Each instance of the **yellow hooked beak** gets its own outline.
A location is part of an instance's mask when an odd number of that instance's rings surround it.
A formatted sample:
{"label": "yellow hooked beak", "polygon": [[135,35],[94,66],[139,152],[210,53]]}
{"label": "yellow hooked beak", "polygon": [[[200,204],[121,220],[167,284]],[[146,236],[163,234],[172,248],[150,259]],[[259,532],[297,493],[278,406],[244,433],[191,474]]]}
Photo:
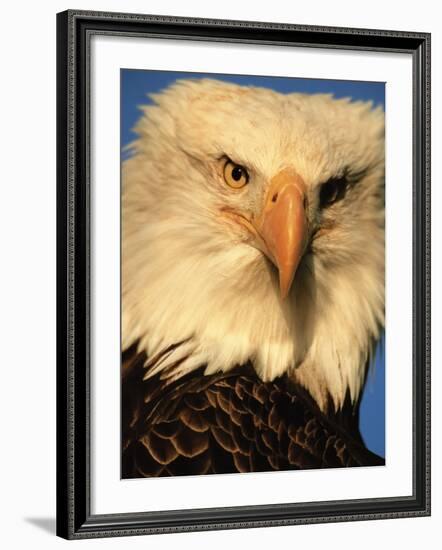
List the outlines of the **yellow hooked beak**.
{"label": "yellow hooked beak", "polygon": [[253,223],[264,244],[263,251],[275,265],[279,272],[280,291],[282,298],[286,298],[288,294],[307,243],[307,223],[305,211],[305,194],[306,188],[303,179],[291,169],[284,169],[272,178],[265,200],[261,215]]}

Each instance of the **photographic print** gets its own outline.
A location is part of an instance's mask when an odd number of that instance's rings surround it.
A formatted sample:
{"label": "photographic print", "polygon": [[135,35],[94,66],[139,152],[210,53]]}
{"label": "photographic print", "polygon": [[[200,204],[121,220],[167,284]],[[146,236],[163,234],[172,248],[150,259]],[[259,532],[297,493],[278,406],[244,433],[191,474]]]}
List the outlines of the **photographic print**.
{"label": "photographic print", "polygon": [[426,516],[430,515],[430,34],[419,32],[344,28],[70,10],[57,14],[57,535],[73,539]]}
{"label": "photographic print", "polygon": [[385,465],[384,274],[384,116],[385,102],[384,83],[170,72],[121,69],[121,80],[122,344],[121,396],[122,478],[238,473],[325,468]]}

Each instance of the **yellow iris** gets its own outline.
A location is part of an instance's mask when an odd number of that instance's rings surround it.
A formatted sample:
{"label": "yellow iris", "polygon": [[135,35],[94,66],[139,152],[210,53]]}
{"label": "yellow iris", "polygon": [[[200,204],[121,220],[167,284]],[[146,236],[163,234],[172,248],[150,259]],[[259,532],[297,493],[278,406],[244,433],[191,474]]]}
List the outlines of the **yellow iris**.
{"label": "yellow iris", "polygon": [[231,187],[235,189],[239,189],[243,187],[247,184],[249,180],[249,176],[246,169],[240,165],[239,165],[229,160],[225,163],[223,175],[226,183]]}

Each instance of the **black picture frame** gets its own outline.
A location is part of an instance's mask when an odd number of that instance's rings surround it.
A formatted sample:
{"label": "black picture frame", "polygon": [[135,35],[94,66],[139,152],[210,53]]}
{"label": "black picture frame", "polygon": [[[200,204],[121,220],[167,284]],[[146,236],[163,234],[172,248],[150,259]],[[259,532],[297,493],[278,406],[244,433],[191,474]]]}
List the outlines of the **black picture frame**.
{"label": "black picture frame", "polygon": [[[422,33],[215,20],[69,10],[57,15],[57,330],[57,535],[69,539],[193,531],[423,516],[430,514],[430,34]],[[89,101],[90,39],[93,34],[162,37],[171,39],[233,42],[404,53],[412,54],[413,63],[413,194],[413,314],[413,496],[341,501],[148,512],[92,515],[90,507],[90,250]]]}

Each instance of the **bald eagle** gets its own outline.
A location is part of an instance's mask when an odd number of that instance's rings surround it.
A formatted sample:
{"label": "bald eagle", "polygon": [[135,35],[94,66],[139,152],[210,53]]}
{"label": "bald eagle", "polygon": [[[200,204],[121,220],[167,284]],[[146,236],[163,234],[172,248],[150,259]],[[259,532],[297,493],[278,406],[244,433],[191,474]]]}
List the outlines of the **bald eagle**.
{"label": "bald eagle", "polygon": [[365,447],[358,426],[360,398],[373,352],[384,324],[384,113],[369,102],[357,102],[320,94],[281,94],[266,88],[242,86],[210,79],[180,80],[159,94],[153,94],[135,128],[138,136],[122,169],[122,478],[378,465],[385,462]]}

